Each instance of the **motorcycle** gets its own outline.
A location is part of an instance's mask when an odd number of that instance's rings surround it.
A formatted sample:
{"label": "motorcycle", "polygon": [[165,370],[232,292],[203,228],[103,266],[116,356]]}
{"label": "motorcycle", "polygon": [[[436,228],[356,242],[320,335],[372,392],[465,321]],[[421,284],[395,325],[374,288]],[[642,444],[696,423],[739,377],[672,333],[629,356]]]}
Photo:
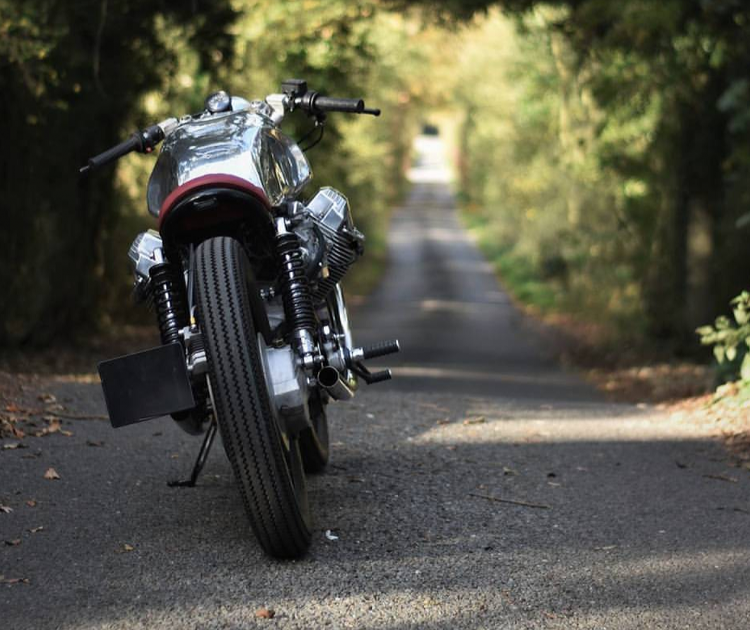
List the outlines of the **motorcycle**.
{"label": "motorcycle", "polygon": [[[264,550],[273,557],[290,558],[302,555],[311,544],[311,514],[306,487],[306,474],[323,470],[329,459],[330,447],[326,409],[329,402],[351,399],[360,380],[371,385],[392,378],[389,370],[369,372],[364,361],[399,351],[398,340],[365,347],[354,347],[341,280],[363,252],[364,235],[355,228],[346,196],[331,187],[320,188],[307,202],[301,196],[313,173],[304,152],[320,141],[329,112],[380,115],[360,99],[328,97],[308,89],[305,80],[284,80],[281,92],[253,102],[221,91],[209,96],[201,113],[167,120],[135,133],[127,140],[89,160],[80,172],[87,173],[132,152],[149,153],[163,143],[147,187],[147,210],[158,219],[158,229],[137,235],[128,253],[134,272],[134,296],[155,310],[162,345],[100,363],[98,368],[111,424],[116,428],[169,414],[186,432],[205,436],[190,478],[169,485],[194,486],[218,429],[255,536]],[[279,129],[286,115],[297,110],[310,117],[318,137],[303,148]]]}

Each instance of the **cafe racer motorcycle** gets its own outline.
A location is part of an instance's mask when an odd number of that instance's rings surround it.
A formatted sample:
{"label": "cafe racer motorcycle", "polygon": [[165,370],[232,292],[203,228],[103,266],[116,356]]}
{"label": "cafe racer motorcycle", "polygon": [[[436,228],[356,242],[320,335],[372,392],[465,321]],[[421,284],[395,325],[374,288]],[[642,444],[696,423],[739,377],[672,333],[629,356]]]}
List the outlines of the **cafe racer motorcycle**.
{"label": "cafe racer motorcycle", "polygon": [[252,102],[220,91],[209,96],[201,113],[167,120],[133,134],[129,139],[89,160],[82,174],[133,152],[150,153],[163,141],[147,190],[148,211],[158,219],[158,229],[139,234],[128,251],[135,275],[134,296],[154,308],[162,342],[161,346],[100,363],[99,372],[112,426],[118,427],[169,414],[186,432],[206,435],[190,478],[170,485],[195,485],[218,428],[253,530],[263,549],[272,556],[285,558],[301,556],[311,543],[311,519],[305,473],[323,470],[330,456],[326,407],[329,401],[351,399],[359,381],[373,384],[391,378],[390,371],[369,372],[363,361],[400,350],[396,340],[362,348],[354,346],[340,282],[363,251],[364,237],[354,226],[346,196],[331,187],[322,188],[306,201],[301,195],[313,175],[303,148],[279,129],[284,116],[297,110],[310,117],[313,131],[321,135],[329,112],[380,115],[359,99],[327,97],[309,89],[303,80],[287,80],[279,93]]}

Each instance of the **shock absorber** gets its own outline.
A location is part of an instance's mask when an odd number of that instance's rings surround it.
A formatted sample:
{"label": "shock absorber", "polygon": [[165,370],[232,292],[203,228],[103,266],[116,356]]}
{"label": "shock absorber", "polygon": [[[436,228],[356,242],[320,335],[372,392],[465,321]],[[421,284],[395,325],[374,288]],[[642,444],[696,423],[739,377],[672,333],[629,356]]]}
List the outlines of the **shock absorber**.
{"label": "shock absorber", "polygon": [[184,285],[181,272],[177,265],[165,262],[153,265],[149,271],[151,282],[151,293],[160,331],[162,343],[167,344],[180,340],[179,331],[188,324],[188,318]]}
{"label": "shock absorber", "polygon": [[287,230],[285,220],[281,217],[277,222],[276,246],[281,266],[281,276],[282,298],[285,314],[291,330],[293,342],[306,364],[314,360],[315,345],[314,336],[316,321],[311,292],[305,270],[302,248],[298,236]]}

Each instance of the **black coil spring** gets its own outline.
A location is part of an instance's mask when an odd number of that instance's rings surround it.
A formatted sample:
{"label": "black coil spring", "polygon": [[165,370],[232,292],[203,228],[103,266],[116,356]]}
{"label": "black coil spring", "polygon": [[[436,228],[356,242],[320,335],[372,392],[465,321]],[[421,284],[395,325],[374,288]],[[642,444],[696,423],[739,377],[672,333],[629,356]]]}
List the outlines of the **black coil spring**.
{"label": "black coil spring", "polygon": [[305,269],[302,249],[297,235],[292,233],[281,233],[276,238],[277,251],[280,258],[282,273],[281,281],[282,287],[282,299],[286,316],[292,330],[305,329],[314,333],[316,323],[311,293]]}
{"label": "black coil spring", "polygon": [[162,343],[167,344],[180,340],[179,332],[188,322],[188,318],[184,285],[179,267],[170,263],[162,263],[153,266],[150,270],[152,300],[157,316]]}

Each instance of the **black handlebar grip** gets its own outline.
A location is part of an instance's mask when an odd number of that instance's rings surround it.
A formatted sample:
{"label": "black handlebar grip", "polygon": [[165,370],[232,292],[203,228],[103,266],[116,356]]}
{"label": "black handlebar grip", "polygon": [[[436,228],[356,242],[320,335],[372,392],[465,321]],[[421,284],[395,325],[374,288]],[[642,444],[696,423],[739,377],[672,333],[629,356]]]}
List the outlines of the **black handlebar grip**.
{"label": "black handlebar grip", "polygon": [[133,151],[137,151],[141,149],[142,145],[141,133],[134,133],[128,139],[96,156],[89,159],[87,165],[81,169],[81,173],[92,169],[96,169],[120,158],[128,154]]}
{"label": "black handlebar grip", "polygon": [[398,340],[393,340],[362,347],[362,355],[364,360],[372,359],[390,354],[396,353],[400,351],[400,345]]}
{"label": "black handlebar grip", "polygon": [[320,95],[316,95],[312,103],[312,110],[322,111],[356,113],[362,113],[365,108],[365,104],[363,99],[356,99],[333,97],[324,96]]}

